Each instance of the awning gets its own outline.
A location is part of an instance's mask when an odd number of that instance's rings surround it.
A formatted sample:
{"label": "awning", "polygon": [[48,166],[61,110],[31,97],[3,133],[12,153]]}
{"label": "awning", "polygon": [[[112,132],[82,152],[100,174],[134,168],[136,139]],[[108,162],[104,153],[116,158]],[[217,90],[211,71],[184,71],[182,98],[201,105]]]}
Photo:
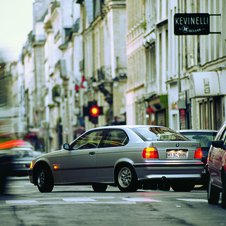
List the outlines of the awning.
{"label": "awning", "polygon": [[25,140],[36,139],[37,139],[37,133],[35,132],[28,132],[24,137]]}
{"label": "awning", "polygon": [[190,74],[190,90],[189,95],[190,93],[190,98],[200,98],[205,97],[216,96],[220,95],[220,90],[218,73],[216,72],[195,72]]}
{"label": "awning", "polygon": [[156,112],[161,111],[166,109],[166,107],[160,102],[152,105],[151,106],[155,111]]}

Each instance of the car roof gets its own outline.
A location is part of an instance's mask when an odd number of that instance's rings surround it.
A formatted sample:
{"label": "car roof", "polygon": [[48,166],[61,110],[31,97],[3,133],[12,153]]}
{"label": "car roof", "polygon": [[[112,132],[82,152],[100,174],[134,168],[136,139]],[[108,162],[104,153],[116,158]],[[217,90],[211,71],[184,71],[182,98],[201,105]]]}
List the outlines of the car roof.
{"label": "car roof", "polygon": [[115,125],[111,126],[103,126],[90,129],[90,130],[97,129],[105,129],[120,128],[143,128],[158,127],[163,127],[165,126],[151,125]]}
{"label": "car roof", "polygon": [[211,133],[216,132],[217,134],[218,130],[209,130],[199,129],[195,130],[191,129],[186,129],[188,130],[178,130],[176,131],[181,133],[182,132],[190,133],[197,132],[208,132],[206,133],[210,132]]}

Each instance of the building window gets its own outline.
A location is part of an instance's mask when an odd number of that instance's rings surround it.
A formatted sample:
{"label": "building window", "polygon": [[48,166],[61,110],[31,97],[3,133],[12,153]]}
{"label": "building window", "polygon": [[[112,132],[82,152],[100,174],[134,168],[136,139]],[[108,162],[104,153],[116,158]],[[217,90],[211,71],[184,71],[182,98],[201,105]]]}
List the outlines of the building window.
{"label": "building window", "polygon": [[203,103],[199,103],[199,113],[200,125],[200,129],[203,129]]}
{"label": "building window", "polygon": [[149,46],[146,50],[146,65],[147,69],[146,67],[147,73],[147,81],[150,82],[154,82],[156,79],[156,64],[155,49],[155,45],[153,45]]}

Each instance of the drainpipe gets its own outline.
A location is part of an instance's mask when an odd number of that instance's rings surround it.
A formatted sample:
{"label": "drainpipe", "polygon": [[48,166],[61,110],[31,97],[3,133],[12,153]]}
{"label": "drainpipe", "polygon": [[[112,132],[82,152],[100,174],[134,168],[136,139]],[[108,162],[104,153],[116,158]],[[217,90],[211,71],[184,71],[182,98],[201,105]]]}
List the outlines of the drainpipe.
{"label": "drainpipe", "polygon": [[[180,36],[178,36],[178,82],[177,80],[178,86],[178,103],[179,101],[181,89],[181,85],[180,72]],[[179,122],[179,129],[181,128],[180,123],[180,111],[178,108],[178,114],[179,112],[178,116]],[[179,0],[177,0],[178,13],[180,13]]]}

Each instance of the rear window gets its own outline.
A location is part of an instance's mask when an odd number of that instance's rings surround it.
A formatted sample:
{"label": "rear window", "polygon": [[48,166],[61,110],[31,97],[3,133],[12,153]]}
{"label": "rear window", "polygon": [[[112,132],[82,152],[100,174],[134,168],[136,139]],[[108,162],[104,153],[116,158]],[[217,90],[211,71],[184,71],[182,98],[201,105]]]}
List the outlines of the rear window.
{"label": "rear window", "polygon": [[170,128],[164,127],[140,127],[136,128],[132,128],[132,129],[139,137],[145,141],[189,141],[189,139],[180,134],[175,131],[171,130]]}

